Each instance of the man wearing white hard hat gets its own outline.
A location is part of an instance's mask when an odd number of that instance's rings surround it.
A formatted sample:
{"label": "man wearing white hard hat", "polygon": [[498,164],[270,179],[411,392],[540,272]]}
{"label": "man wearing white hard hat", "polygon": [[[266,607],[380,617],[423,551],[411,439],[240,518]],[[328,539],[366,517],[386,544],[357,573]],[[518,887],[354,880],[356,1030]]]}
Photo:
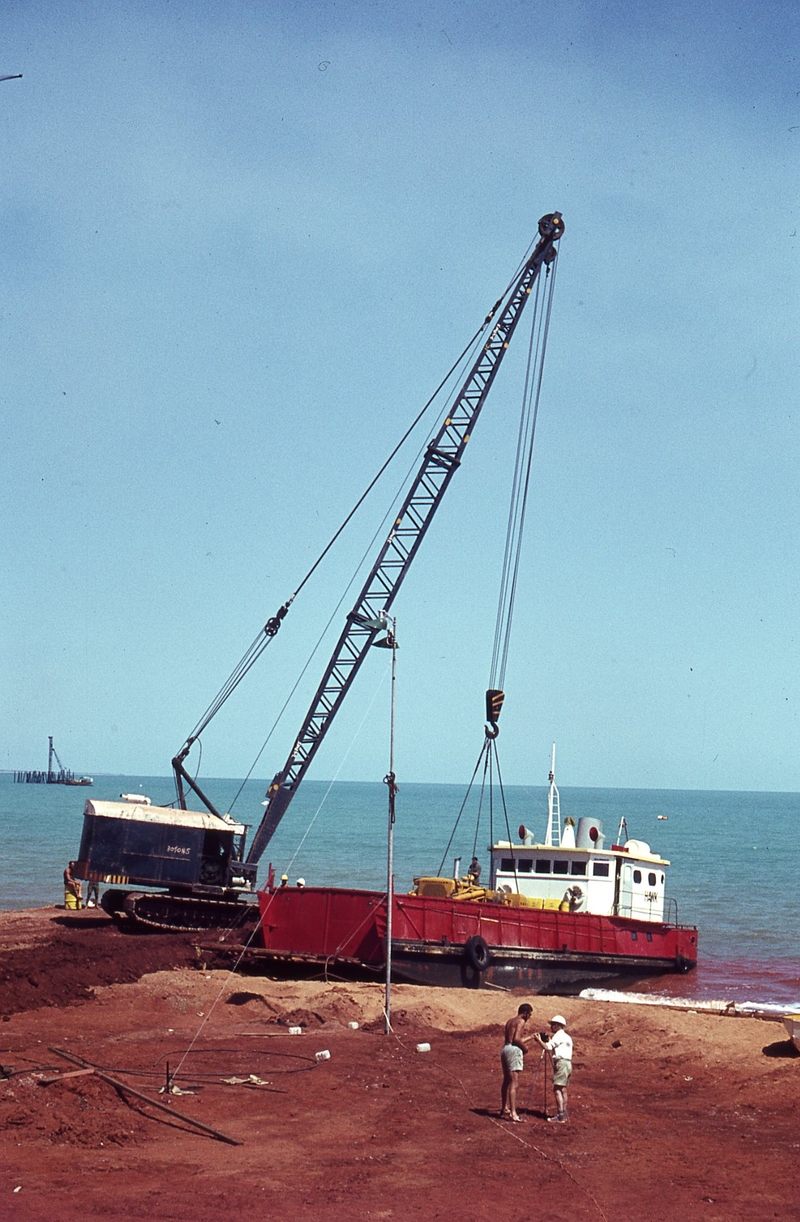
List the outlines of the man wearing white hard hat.
{"label": "man wearing white hard hat", "polygon": [[573,1040],[566,1030],[566,1018],[556,1013],[550,1021],[552,1034],[549,1040],[537,1035],[540,1045],[551,1053],[553,1061],[553,1087],[557,1108],[557,1114],[548,1118],[549,1122],[563,1123],[567,1122],[567,1088],[572,1070]]}

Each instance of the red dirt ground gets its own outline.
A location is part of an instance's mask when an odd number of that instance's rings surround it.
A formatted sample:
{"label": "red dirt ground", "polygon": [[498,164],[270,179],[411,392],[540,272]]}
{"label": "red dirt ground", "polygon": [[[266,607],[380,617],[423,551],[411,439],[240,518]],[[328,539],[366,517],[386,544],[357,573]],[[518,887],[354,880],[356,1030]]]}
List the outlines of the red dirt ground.
{"label": "red dirt ground", "polygon": [[[542,1115],[552,1103],[538,1054],[530,1052],[519,1097],[525,1125],[498,1121],[501,1026],[521,998],[488,991],[393,988],[394,1035],[383,1035],[381,985],[289,981],[205,971],[188,935],[124,935],[98,913],[0,913],[0,1062],[7,1077],[0,1077],[0,1217],[11,1222],[149,1217],[160,1222],[217,1222],[230,1218],[353,1219],[444,1219],[460,1213],[476,1219],[625,1222],[800,1219],[800,1132],[797,1107],[800,1064],[778,1023],[559,998],[576,1046],[568,1126],[546,1125]],[[77,1068],[53,1049],[71,1053],[173,1110],[170,1117],[92,1074],[44,1084],[41,1079]],[[533,998],[536,1027],[545,1029],[554,1001]],[[184,1095],[160,1094],[169,1065]],[[241,1144],[230,1144],[192,1127],[178,1112]],[[289,1025],[303,1026],[303,1036],[289,1036]]]}

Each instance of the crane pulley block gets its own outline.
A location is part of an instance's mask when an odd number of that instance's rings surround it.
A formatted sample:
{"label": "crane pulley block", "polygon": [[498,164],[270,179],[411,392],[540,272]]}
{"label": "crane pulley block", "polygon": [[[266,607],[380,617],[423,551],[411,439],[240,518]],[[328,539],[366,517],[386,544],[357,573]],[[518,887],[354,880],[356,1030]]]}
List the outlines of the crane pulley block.
{"label": "crane pulley block", "polygon": [[493,728],[496,729],[503,704],[505,695],[504,691],[497,689],[488,689],[486,692],[486,719]]}

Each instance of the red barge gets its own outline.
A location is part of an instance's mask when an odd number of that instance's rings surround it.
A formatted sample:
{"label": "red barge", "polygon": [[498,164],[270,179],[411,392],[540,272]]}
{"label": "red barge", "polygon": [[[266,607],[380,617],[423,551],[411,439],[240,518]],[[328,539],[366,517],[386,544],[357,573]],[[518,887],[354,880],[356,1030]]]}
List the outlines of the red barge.
{"label": "red barge", "polygon": [[[392,978],[404,982],[470,987],[486,984],[540,991],[570,991],[590,981],[690,970],[697,963],[697,927],[678,924],[675,902],[665,898],[666,874],[670,864],[641,840],[628,839],[605,848],[602,823],[586,818],[561,824],[558,794],[551,768],[547,831],[540,844],[523,825],[518,842],[498,841],[491,846],[491,885],[482,888],[473,873],[460,878],[419,877],[412,893],[392,897],[391,948]],[[269,888],[259,893],[263,955],[274,963],[318,969],[380,973],[386,970],[387,893],[334,887]],[[627,833],[623,821],[617,840]]]}

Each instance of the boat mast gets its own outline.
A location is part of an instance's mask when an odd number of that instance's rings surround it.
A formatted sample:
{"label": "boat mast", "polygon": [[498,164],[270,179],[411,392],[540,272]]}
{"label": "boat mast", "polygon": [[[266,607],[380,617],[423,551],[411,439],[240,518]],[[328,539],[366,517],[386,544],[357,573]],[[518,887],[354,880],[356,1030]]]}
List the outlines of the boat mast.
{"label": "boat mast", "polygon": [[559,847],[561,842],[560,797],[555,782],[555,742],[552,747],[549,777],[548,806],[548,820],[545,841],[545,845]]}
{"label": "boat mast", "polygon": [[484,322],[486,327],[500,308],[500,314],[435,437],[431,441],[390,532],[347,620],[286,763],[269,786],[264,815],[250,847],[246,862],[256,864],[276,830],[376,636],[386,625],[386,616],[461,459],[525,305],[542,268],[555,262],[557,242],[565,230],[561,214],[556,211],[539,219],[539,240],[507,296],[496,303]]}

